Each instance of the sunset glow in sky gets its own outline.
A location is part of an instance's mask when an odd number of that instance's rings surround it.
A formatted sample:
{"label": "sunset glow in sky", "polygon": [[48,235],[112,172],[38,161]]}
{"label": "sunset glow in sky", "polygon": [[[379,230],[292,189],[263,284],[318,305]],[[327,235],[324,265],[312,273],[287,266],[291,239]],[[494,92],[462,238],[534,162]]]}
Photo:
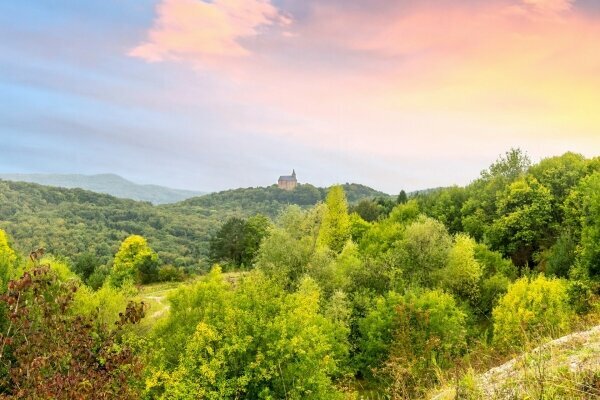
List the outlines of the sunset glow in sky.
{"label": "sunset glow in sky", "polygon": [[99,0],[71,1],[7,0],[0,3],[0,172],[118,173],[135,181],[202,190],[269,185],[295,167],[300,181],[323,186],[338,182],[359,182],[389,192],[466,183],[510,147],[524,148],[534,160],[572,150],[590,156],[600,156],[600,2],[596,0],[216,0]]}

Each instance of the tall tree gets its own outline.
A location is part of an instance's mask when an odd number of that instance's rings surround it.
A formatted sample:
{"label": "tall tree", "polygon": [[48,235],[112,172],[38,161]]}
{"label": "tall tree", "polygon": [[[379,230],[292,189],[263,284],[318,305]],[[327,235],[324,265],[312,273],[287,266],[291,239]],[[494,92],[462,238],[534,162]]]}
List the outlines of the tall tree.
{"label": "tall tree", "polygon": [[408,201],[408,197],[405,191],[403,190],[402,189],[397,197],[396,202],[398,204],[404,204]]}
{"label": "tall tree", "polygon": [[326,199],[326,208],[319,232],[318,240],[319,244],[327,247],[336,252],[340,253],[351,236],[350,223],[350,219],[348,213],[348,206],[344,191],[340,185],[331,187]]}

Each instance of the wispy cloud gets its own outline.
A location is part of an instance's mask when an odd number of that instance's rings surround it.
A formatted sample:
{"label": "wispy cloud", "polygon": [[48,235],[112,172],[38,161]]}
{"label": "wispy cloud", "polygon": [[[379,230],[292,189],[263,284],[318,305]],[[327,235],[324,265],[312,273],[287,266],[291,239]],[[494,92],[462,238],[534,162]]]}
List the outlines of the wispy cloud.
{"label": "wispy cloud", "polygon": [[157,18],[149,32],[147,41],[131,50],[129,54],[152,62],[170,60],[191,62],[197,65],[203,62],[209,63],[222,58],[236,58],[248,55],[249,51],[242,42],[259,36],[262,30],[277,24],[285,24],[289,22],[269,0],[216,0],[212,2],[197,0],[163,0],[157,7]]}
{"label": "wispy cloud", "polygon": [[[459,143],[469,141],[481,147],[481,151],[491,155],[500,147],[521,143],[529,145],[543,138],[554,138],[567,129],[572,136],[589,137],[600,129],[599,93],[600,43],[592,38],[600,36],[600,21],[578,10],[574,0],[524,0],[389,2],[374,2],[372,7],[349,7],[345,1],[318,1],[306,3],[303,16],[291,20],[282,18],[287,12],[265,2],[205,2],[198,0],[166,0],[159,6],[157,19],[149,32],[150,42],[133,51],[139,56],[148,45],[147,61],[177,60],[196,68],[200,65],[212,67],[211,79],[235,80],[231,100],[288,117],[275,119],[272,126],[256,115],[238,115],[236,128],[260,124],[265,135],[283,135],[301,142],[354,153],[406,156],[415,152],[439,156],[450,150],[464,155],[468,150]],[[268,29],[283,24],[289,35],[282,37],[282,29]],[[208,28],[215,33],[206,40]],[[494,136],[502,135],[501,145]],[[261,39],[249,44],[248,38]]]}

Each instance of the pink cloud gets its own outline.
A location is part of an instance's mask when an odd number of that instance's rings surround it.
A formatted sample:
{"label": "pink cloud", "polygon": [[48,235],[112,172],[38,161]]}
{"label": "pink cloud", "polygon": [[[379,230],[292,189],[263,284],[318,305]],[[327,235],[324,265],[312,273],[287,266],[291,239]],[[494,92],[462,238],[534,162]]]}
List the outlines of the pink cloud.
{"label": "pink cloud", "polygon": [[249,54],[248,49],[243,46],[242,41],[259,35],[262,29],[275,24],[285,24],[289,21],[267,0],[217,0],[210,2],[199,0],[163,0],[157,7],[157,18],[149,32],[147,41],[132,49],[129,54],[151,62],[170,60],[200,63],[222,58],[239,58]]}
{"label": "pink cloud", "polygon": [[[161,10],[149,34],[150,51],[144,58],[148,60],[176,60],[193,67],[209,65],[211,78],[233,83],[224,97],[239,104],[250,105],[255,112],[234,117],[237,130],[259,131],[269,135],[280,135],[329,148],[346,147],[349,151],[391,155],[419,151],[430,155],[471,150],[460,145],[466,142],[492,147],[491,156],[500,148],[523,143],[540,143],[568,132],[574,137],[592,138],[597,144],[600,127],[600,42],[600,25],[597,18],[580,12],[573,0],[517,0],[408,2],[409,6],[361,9],[328,2],[312,2],[305,17],[286,23],[281,10],[261,1],[260,11],[240,27],[214,30],[227,33],[205,46],[206,26],[236,25],[228,15],[248,16],[216,4],[185,0],[186,4],[202,5],[193,23],[177,17],[182,13],[191,18],[191,12],[170,12],[168,19]],[[153,38],[161,32],[167,32],[179,42],[195,44],[180,47],[163,38]],[[197,23],[202,18],[214,18],[216,22]],[[287,35],[273,28],[284,24]],[[261,37],[250,45],[246,40]]]}

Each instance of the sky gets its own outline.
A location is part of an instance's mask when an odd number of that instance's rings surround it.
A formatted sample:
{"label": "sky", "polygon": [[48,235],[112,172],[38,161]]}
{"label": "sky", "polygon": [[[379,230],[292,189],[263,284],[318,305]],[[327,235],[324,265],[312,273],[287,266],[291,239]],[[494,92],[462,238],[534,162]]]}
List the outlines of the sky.
{"label": "sky", "polygon": [[297,171],[299,182],[321,186],[349,182],[362,183],[390,193],[471,182],[501,154],[516,146],[527,152],[534,161],[571,150],[590,157],[600,155],[600,2],[596,0],[21,0],[3,0],[0,6],[0,172],[43,173],[116,173],[136,182],[207,191],[274,184],[278,176]]}

